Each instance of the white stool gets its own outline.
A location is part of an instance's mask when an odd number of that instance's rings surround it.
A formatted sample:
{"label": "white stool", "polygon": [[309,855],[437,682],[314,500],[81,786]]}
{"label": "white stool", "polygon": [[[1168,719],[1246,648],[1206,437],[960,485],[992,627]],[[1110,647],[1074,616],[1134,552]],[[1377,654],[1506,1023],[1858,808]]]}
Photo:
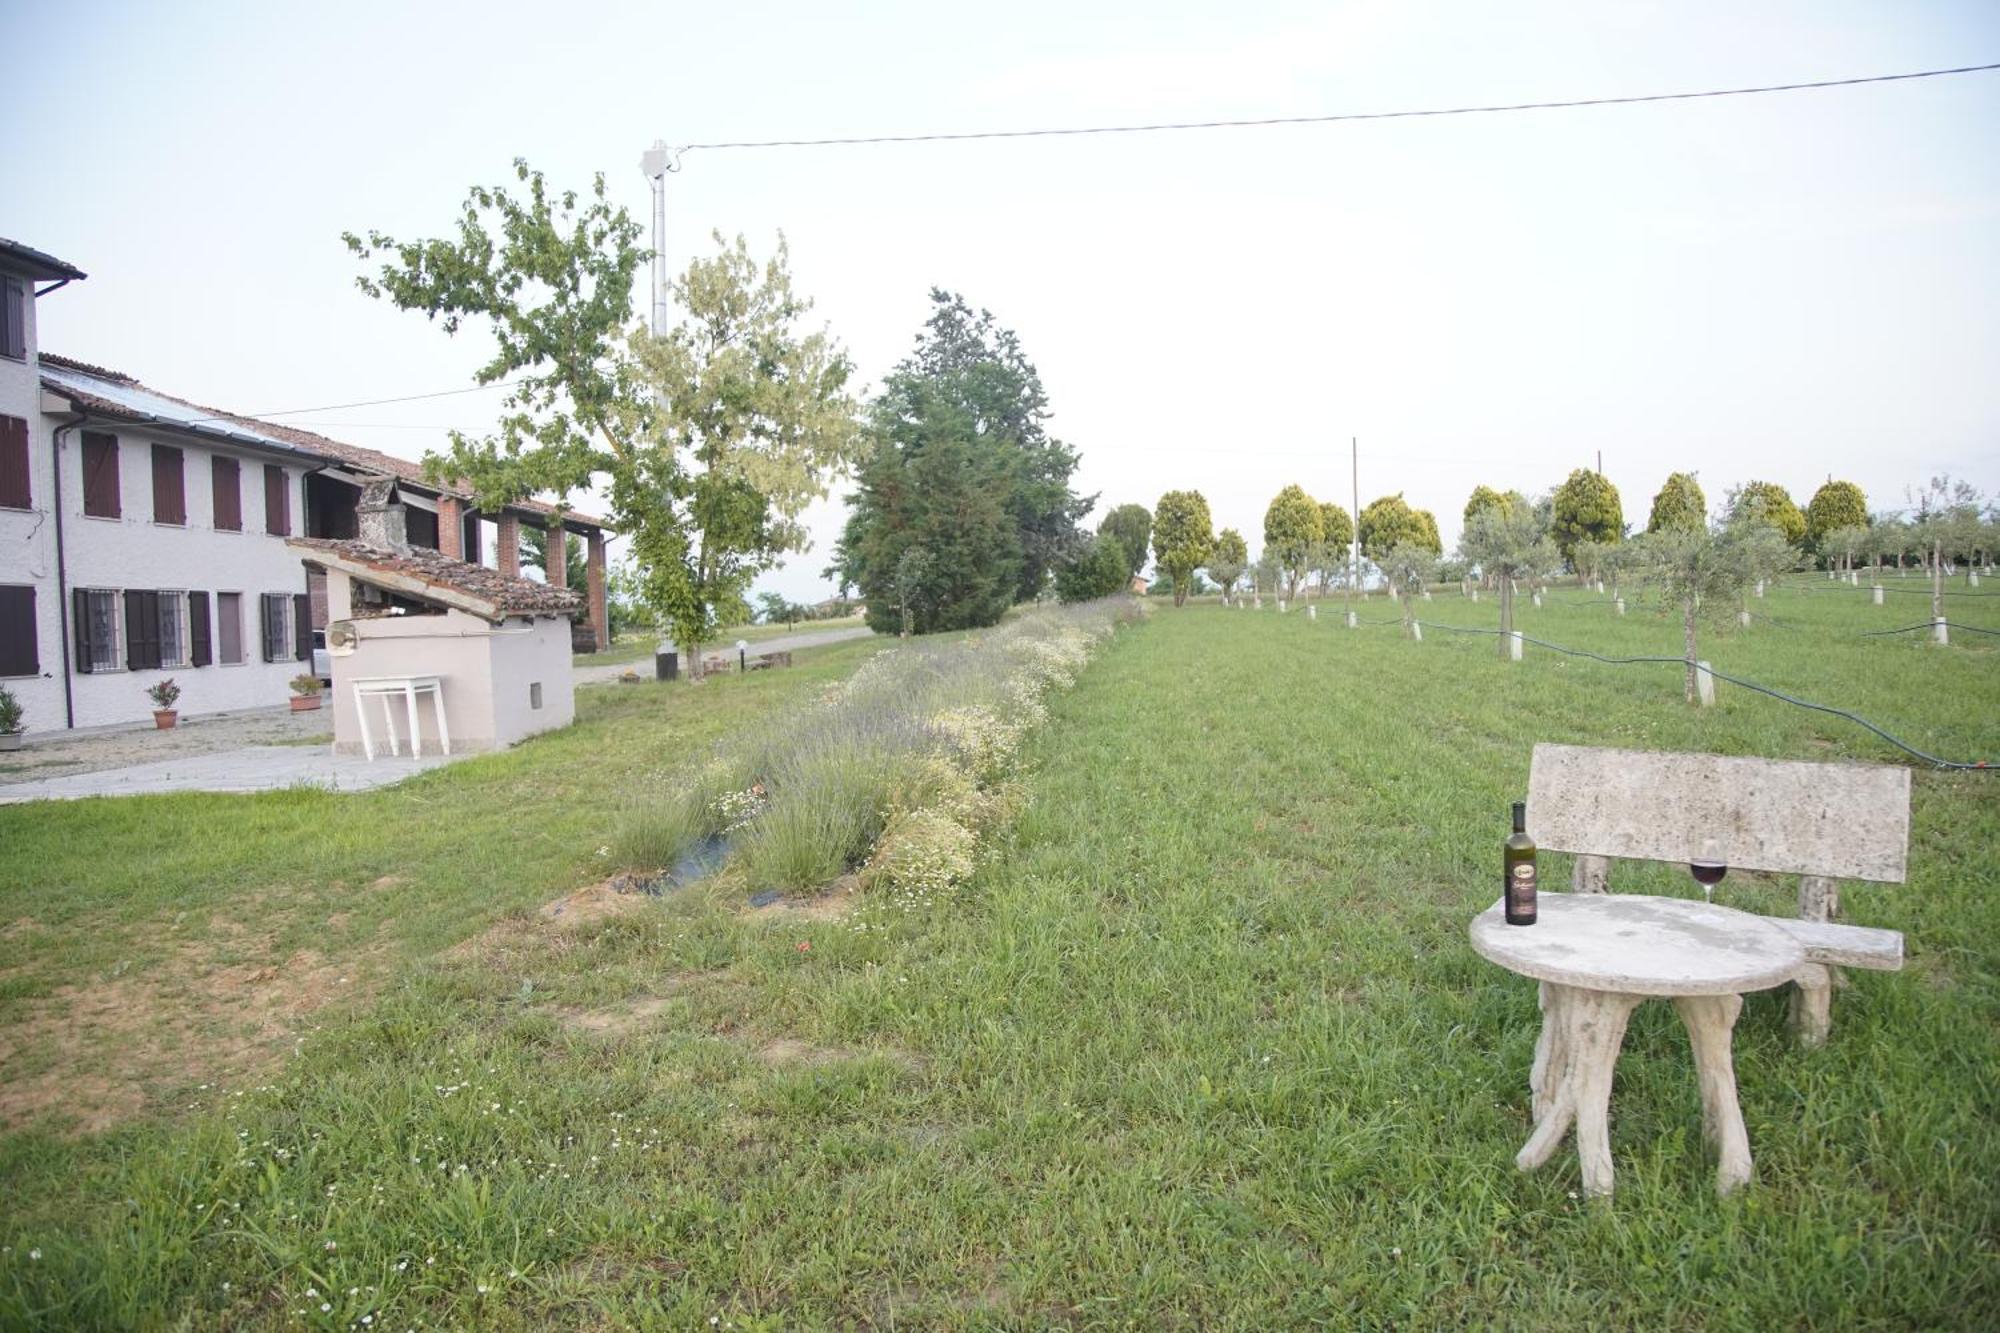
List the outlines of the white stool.
{"label": "white stool", "polygon": [[371,763],[375,755],[366,715],[368,698],[377,696],[383,700],[391,756],[400,754],[395,718],[394,699],[400,695],[404,703],[414,756],[421,753],[417,698],[419,694],[429,693],[434,703],[441,750],[447,757],[450,752],[448,730],[442,696],[441,678],[432,676],[377,677],[359,678],[352,682],[365,756]]}

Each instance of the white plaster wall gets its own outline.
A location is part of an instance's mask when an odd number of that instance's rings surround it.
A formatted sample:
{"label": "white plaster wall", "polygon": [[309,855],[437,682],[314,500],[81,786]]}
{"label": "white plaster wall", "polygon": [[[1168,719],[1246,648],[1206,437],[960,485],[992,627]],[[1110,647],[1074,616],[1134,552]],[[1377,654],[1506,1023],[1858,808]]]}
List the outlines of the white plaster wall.
{"label": "white plaster wall", "polygon": [[[415,675],[439,676],[453,753],[501,749],[533,733],[567,725],[574,719],[573,681],[565,618],[514,618],[497,627],[467,613],[451,610],[436,616],[377,617],[353,621],[359,642],[353,653],[332,658],[335,751],[354,755],[362,752],[359,712],[352,686],[358,678]],[[328,572],[329,609],[333,619],[348,619],[352,604],[352,578],[338,570]],[[418,701],[418,740],[423,753],[440,751],[434,700],[424,695]],[[386,751],[387,732],[384,700],[376,696],[367,702],[369,729],[379,753]],[[404,700],[398,695],[394,700],[396,733],[407,742],[409,731]],[[537,711],[529,707],[529,683],[542,682],[543,706]]]}
{"label": "white plaster wall", "polygon": [[[220,619],[215,592],[240,593],[244,663],[132,673],[122,669],[72,675],[76,726],[147,720],[153,707],[143,691],[161,677],[171,676],[183,690],[177,707],[185,715],[287,704],[290,678],[311,667],[291,657],[265,664],[261,654],[260,598],[263,593],[297,594],[307,591],[303,564],[280,537],[265,533],[264,464],[277,461],[285,470],[291,494],[291,527],[298,534],[304,519],[303,465],[256,452],[219,449],[122,425],[90,423],[118,437],[120,453],[121,515],[117,520],[84,516],[80,428],[63,431],[58,461],[62,467],[66,562],[69,588],[155,589],[209,592],[212,612]],[[150,446],[156,441],[182,449],[186,526],[154,523]],[[218,451],[238,459],[243,531],[217,531],[214,526],[211,457]],[[42,656],[44,671],[59,671],[62,645],[53,568],[38,585],[38,611],[46,605]],[[49,452],[60,417],[38,416],[31,426],[32,448]],[[52,676],[52,705],[39,712],[38,730],[61,727],[61,679]],[[211,644],[220,657],[220,629],[211,624]]]}
{"label": "white plaster wall", "polygon": [[18,361],[0,356],[0,413],[28,421],[32,509],[24,510],[0,509],[0,583],[33,586],[36,598],[38,674],[2,680],[25,709],[24,725],[35,731],[62,728],[60,615],[54,591],[54,523],[50,506],[54,482],[45,440],[38,436],[41,425],[35,301],[26,302],[26,359]]}

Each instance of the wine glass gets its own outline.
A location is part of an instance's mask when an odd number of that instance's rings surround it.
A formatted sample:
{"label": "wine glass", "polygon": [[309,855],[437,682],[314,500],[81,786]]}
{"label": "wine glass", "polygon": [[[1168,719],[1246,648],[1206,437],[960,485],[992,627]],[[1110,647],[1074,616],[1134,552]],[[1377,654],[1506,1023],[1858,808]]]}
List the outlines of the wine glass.
{"label": "wine glass", "polygon": [[1727,866],[1720,842],[1716,837],[1703,837],[1695,856],[1688,862],[1691,875],[1703,889],[1705,901],[1712,903],[1714,888],[1727,874]]}

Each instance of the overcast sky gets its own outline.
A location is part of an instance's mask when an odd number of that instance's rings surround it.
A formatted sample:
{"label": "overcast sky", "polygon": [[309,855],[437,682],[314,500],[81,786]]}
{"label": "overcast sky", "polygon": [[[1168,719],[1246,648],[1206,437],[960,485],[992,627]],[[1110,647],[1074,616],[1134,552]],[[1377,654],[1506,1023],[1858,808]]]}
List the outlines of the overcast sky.
{"label": "overcast sky", "polygon": [[[1711,499],[1752,476],[1782,482],[1802,504],[1829,472],[1858,481],[1879,509],[1940,470],[2000,485],[2000,73],[1816,92],[1519,115],[995,143],[691,152],[670,184],[668,255],[678,267],[720,228],[764,252],[785,231],[797,280],[872,384],[908,350],[933,285],[955,288],[1020,332],[1099,509],[1192,486],[1257,549],[1265,503],[1285,483],[1349,504],[1348,438],[1360,437],[1362,501],[1396,490],[1436,512],[1449,544],[1474,484],[1541,492],[1598,454],[1637,525],[1668,470],[1695,468]],[[12,124],[0,141],[0,233],[74,261],[91,278],[41,302],[43,347],[128,372],[165,391],[250,414],[461,387],[487,347],[361,296],[342,229],[441,234],[470,184],[501,182],[516,155],[578,187],[596,171],[642,220],[650,199],[636,159],[649,143],[1309,114],[1659,92],[1883,73],[2000,60],[2000,4],[1968,3],[1176,4],[732,4],[557,5],[28,5],[0,9]],[[482,428],[496,393],[286,418],[352,441],[417,458],[450,427]],[[814,511],[818,545],[759,586],[819,597],[840,510]]]}

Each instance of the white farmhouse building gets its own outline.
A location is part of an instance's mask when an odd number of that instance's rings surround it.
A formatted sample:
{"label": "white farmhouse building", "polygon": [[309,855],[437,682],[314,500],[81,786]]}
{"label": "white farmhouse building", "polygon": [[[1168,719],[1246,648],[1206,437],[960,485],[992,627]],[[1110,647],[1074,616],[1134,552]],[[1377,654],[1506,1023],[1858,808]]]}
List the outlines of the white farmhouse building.
{"label": "white farmhouse building", "polygon": [[[144,689],[169,675],[180,685],[182,715],[284,705],[290,679],[310,668],[315,633],[327,623],[324,573],[310,573],[288,538],[355,538],[357,500],[370,481],[393,479],[407,508],[410,544],[464,560],[519,575],[522,524],[546,528],[554,511],[530,500],[489,516],[475,510],[469,490],[427,483],[418,464],[298,429],[211,409],[151,389],[129,376],[38,351],[35,301],[86,275],[55,257],[0,238],[0,681],[23,703],[27,728],[37,732],[145,720],[152,710]],[[602,525],[571,513],[562,526],[585,541],[587,573],[577,647],[607,645]],[[549,560],[548,583],[567,586],[565,561]]]}

